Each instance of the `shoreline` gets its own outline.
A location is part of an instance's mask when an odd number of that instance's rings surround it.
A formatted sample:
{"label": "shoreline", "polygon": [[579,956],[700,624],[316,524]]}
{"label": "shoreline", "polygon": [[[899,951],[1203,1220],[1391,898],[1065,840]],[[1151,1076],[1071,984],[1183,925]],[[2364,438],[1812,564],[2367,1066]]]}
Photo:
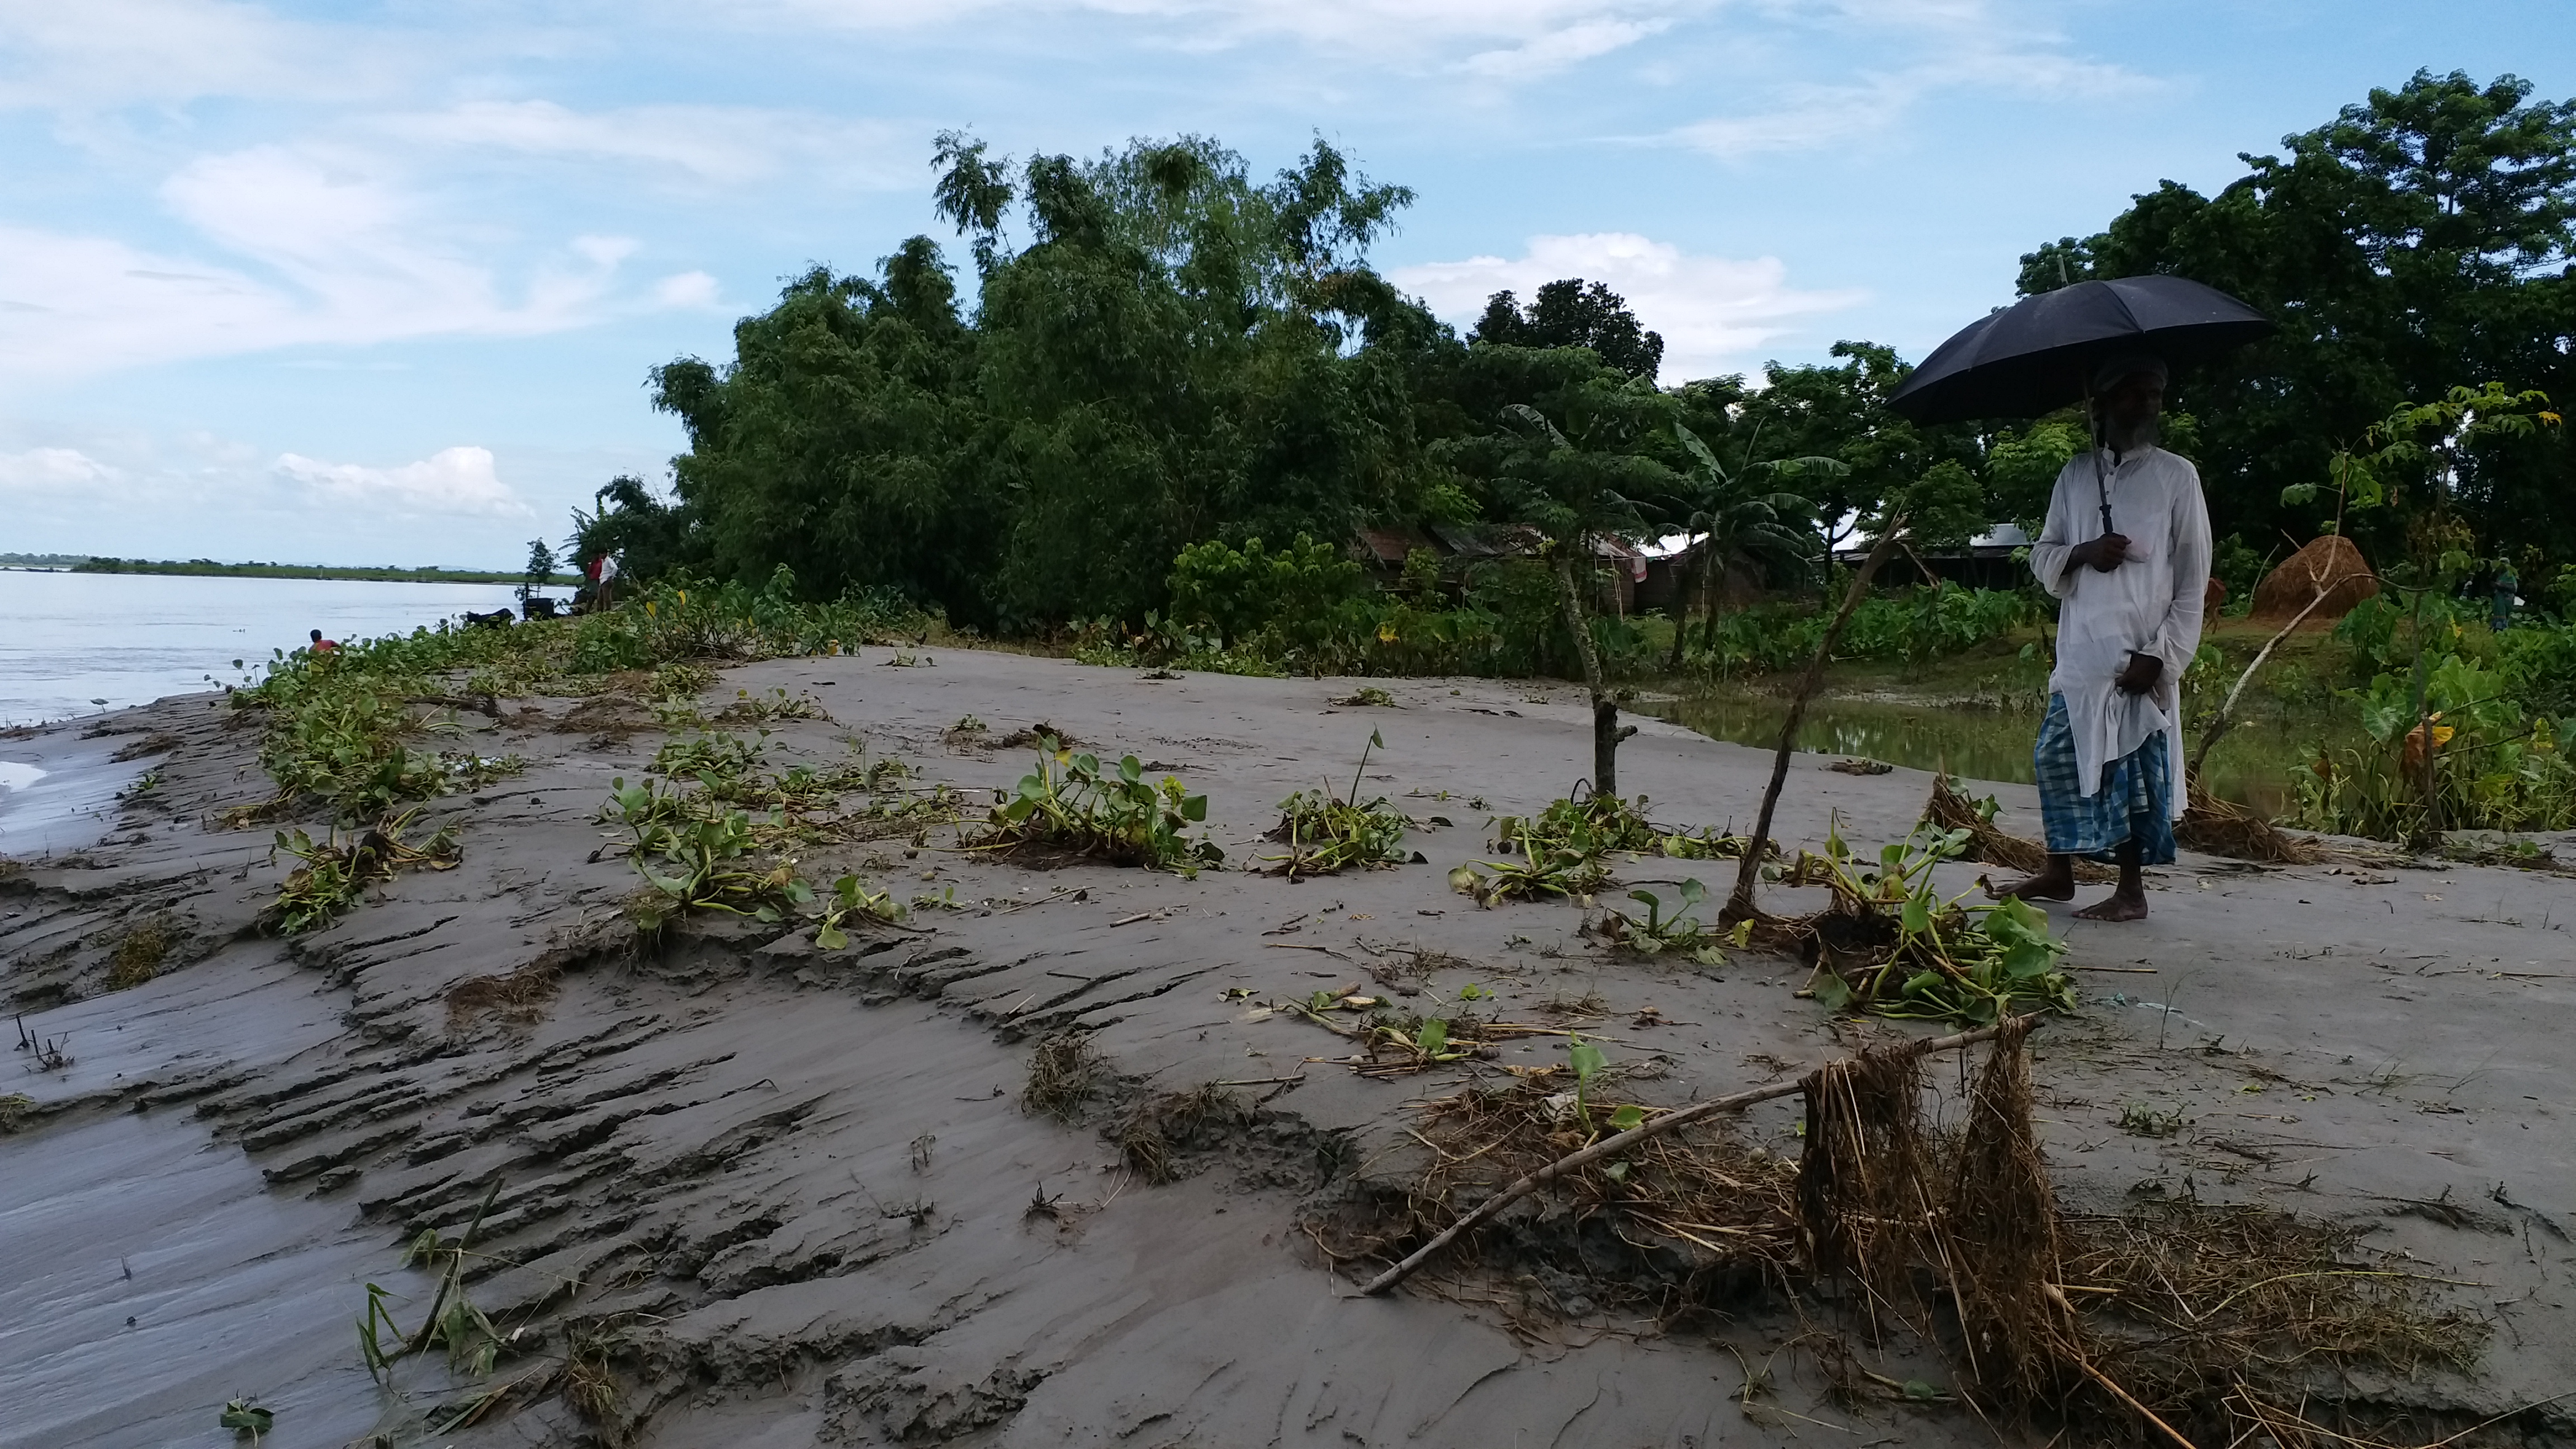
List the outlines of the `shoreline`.
{"label": "shoreline", "polygon": [[[271,826],[212,832],[199,822],[266,796],[255,732],[199,695],[35,731],[47,759],[166,737],[158,789],[108,812],[99,839],[0,870],[0,969],[31,1033],[66,1041],[71,1064],[12,1085],[35,1100],[0,1153],[39,1170],[0,1212],[21,1227],[0,1258],[61,1257],[50,1343],[0,1330],[0,1400],[39,1406],[0,1442],[218,1442],[212,1408],[241,1391],[279,1407],[272,1444],[342,1444],[380,1412],[347,1327],[419,1227],[454,1231],[501,1179],[476,1306],[534,1336],[493,1383],[569,1354],[580,1322],[616,1320],[617,1423],[637,1444],[1133,1442],[1787,1444],[1816,1420],[1928,1446],[1993,1442],[1964,1409],[1844,1401],[1794,1355],[1776,1359],[1773,1398],[1739,1405],[1733,1388],[1796,1330],[1752,1307],[1731,1327],[1654,1332],[1550,1279],[1461,1262],[1389,1299],[1355,1300],[1301,1226],[1317,1200],[1401,1186],[1425,1155],[1409,1134],[1421,1101],[1564,1052],[1549,1040],[1412,1078],[1376,1081],[1331,1062],[1347,1045],[1259,1002],[1354,986],[1424,1004],[1489,991],[1493,1015],[1534,1021],[1569,1003],[1643,1099],[1712,1097],[1843,1055],[1869,1033],[1794,995],[1806,971],[1753,951],[1707,966],[1606,953],[1573,903],[1479,906],[1447,889],[1450,868],[1489,858],[1484,816],[1535,813],[1588,767],[1589,715],[1569,685],[1378,679],[1400,708],[1337,707],[1350,682],[1191,675],[1165,681],[1011,652],[870,649],[727,668],[699,699],[810,694],[831,718],[771,721],[764,747],[779,764],[844,760],[850,738],[980,802],[1030,769],[1030,756],[949,734],[969,714],[998,734],[1043,722],[1204,790],[1230,869],[1191,880],[1081,862],[1046,872],[954,851],[945,828],[815,846],[801,868],[936,903],[827,953],[808,927],[692,926],[647,958],[627,951],[634,876],[595,817],[612,776],[635,780],[665,735],[637,702],[535,698],[460,719],[467,748],[525,756],[527,773],[427,805],[420,826],[456,825],[462,864],[399,875],[330,927],[281,940],[255,926],[291,861],[271,860]],[[2096,1212],[2155,1197],[2264,1204],[2352,1224],[2476,1290],[2444,1290],[2498,1325],[2477,1376],[2349,1384],[2454,1427],[2546,1397],[2576,1354],[2567,1234],[2576,1230],[2576,1068],[2559,1048],[2576,1017],[2563,879],[2499,869],[2256,868],[2190,855],[2150,877],[2154,916],[2140,928],[2051,921],[2074,945],[2082,1009],[2032,1040],[2043,1143],[2060,1200]],[[1421,864],[1294,883],[1253,872],[1280,797],[1349,770],[1372,729],[1385,736],[1360,785],[1415,815]],[[1621,776],[1674,823],[1745,825],[1771,757],[1641,716]],[[1920,770],[1856,778],[1799,755],[1777,831],[1792,851],[1834,828],[1866,851],[1907,834],[1930,786]],[[1107,1137],[1144,1093],[1247,1080],[1244,1130],[1184,1154],[1178,1181],[1151,1184]],[[135,1113],[221,1163],[239,1259],[154,1257],[189,1220],[155,1148],[110,1140]],[[1037,1042],[1079,1029],[1104,1061],[1100,1095],[1061,1124],[1017,1102]],[[599,1432],[555,1394],[533,1392],[453,1442],[587,1443]],[[115,946],[157,921],[173,939],[154,979],[109,991]],[[226,1348],[227,1320],[260,1281],[281,1306],[259,1325],[269,1364]],[[1732,863],[1640,859],[1627,883],[1732,876]],[[401,1380],[414,1409],[472,1391],[414,1360]],[[2030,787],[1985,783],[2008,831],[2036,833]],[[1796,1151],[1794,1102],[1747,1118],[1746,1137]],[[109,1184],[121,1212],[91,1229],[73,1183]],[[2576,1434],[2565,1403],[2510,1422],[2532,1437]],[[2132,1103],[2173,1117],[2164,1136],[2121,1128]],[[1810,910],[1823,892],[1770,886],[1773,910]],[[242,1276],[262,1241],[284,1266],[271,1281]],[[1945,895],[1969,889],[1978,866],[1939,866]]]}

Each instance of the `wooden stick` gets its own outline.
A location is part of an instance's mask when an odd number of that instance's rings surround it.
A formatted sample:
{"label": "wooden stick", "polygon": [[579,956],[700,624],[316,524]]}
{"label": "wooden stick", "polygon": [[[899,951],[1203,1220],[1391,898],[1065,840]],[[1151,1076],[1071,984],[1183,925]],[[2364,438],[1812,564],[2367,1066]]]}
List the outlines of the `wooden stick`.
{"label": "wooden stick", "polygon": [[1905,518],[1900,514],[1888,519],[1879,539],[1854,578],[1841,607],[1820,642],[1786,714],[1771,776],[1762,799],[1754,833],[1742,858],[1738,879],[1720,920],[1731,922],[1756,915],[1755,891],[1762,859],[1766,853],[1774,814],[1807,705],[1820,686],[1832,649],[1866,592],[1871,578],[1902,540]]}
{"label": "wooden stick", "polygon": [[[1804,1091],[1806,1078],[1742,1092],[1676,1109],[1631,1130],[1610,1136],[1520,1178],[1360,1289],[1363,1296],[1377,1294],[1404,1280],[1455,1238],[1497,1215],[1502,1209],[1559,1177],[1692,1122]],[[1908,1044],[1904,1049],[1916,1057],[1991,1040],[2009,1028],[2034,1028],[2042,1024],[2040,1014],[2034,1013],[1974,1030]]]}
{"label": "wooden stick", "polygon": [[2226,696],[2206,727],[2190,763],[2188,777],[2200,777],[2207,755],[2233,724],[2233,711],[2239,697],[2274,650],[2326,600],[2329,588],[2321,575],[2315,582],[2315,593],[2311,601],[2288,621],[2258,652]]}

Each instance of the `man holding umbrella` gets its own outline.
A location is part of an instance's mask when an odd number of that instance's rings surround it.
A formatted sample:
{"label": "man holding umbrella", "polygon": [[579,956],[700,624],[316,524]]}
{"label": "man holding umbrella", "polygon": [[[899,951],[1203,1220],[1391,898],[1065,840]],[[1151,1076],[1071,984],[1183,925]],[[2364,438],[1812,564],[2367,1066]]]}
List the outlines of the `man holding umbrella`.
{"label": "man holding umbrella", "polygon": [[1996,892],[2028,899],[2071,899],[2077,855],[2116,860],[2122,870],[2115,894],[2077,914],[2094,920],[2135,920],[2147,914],[2140,867],[2174,859],[2172,825],[2186,806],[2178,682],[2199,644],[2212,551],[2209,522],[2196,468],[2155,445],[2169,366],[2206,361],[2271,334],[2273,324],[2239,300],[2181,276],[2155,274],[2076,283],[2034,295],[1972,323],[1934,350],[1890,398],[1890,407],[1921,424],[2040,416],[2081,400],[2092,420],[2095,446],[2061,471],[2031,564],[2043,587],[2062,602],[2051,706],[2033,751],[2050,861],[2039,873]]}
{"label": "man holding umbrella", "polygon": [[2206,506],[2194,465],[2156,446],[2168,370],[2152,353],[2131,350],[2097,365],[2088,386],[2097,451],[2071,459],[2056,481],[2046,525],[2029,555],[2040,585],[2061,601],[2051,703],[2033,752],[2049,857],[2045,869],[1996,892],[2031,899],[2066,900],[2074,895],[2073,860],[2078,856],[2117,861],[2121,877],[2112,896],[2076,913],[2083,919],[2124,922],[2147,915],[2140,867],[2174,860],[2173,822],[2183,815],[2185,800],[2179,681],[2199,645],[2213,545]]}

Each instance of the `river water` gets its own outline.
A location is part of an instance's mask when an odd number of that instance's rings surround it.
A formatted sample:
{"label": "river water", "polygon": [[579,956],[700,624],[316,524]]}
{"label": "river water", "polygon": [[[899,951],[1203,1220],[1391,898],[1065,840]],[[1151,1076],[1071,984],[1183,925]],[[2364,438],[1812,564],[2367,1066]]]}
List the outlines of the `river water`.
{"label": "river water", "polygon": [[[254,674],[273,649],[303,645],[315,627],[336,640],[408,631],[466,611],[516,606],[508,585],[190,577],[0,570],[0,726],[45,722],[238,682],[246,665]],[[0,790],[14,784],[0,763]]]}
{"label": "river water", "polygon": [[[1903,766],[1950,773],[1962,779],[2033,783],[2032,746],[2043,717],[2037,713],[1948,703],[1819,698],[1803,718],[1796,748],[1804,751],[1876,759]],[[2293,771],[2312,758],[2320,737],[2342,742],[2350,725],[2319,720],[2298,728],[2279,723],[2234,731],[2209,754],[2206,782],[2218,795],[2268,815],[2278,815],[2294,804],[2289,785]],[[1747,694],[1718,694],[1675,699],[1656,708],[1663,717],[1712,737],[1765,748],[1776,746],[1788,706],[1783,699]]]}

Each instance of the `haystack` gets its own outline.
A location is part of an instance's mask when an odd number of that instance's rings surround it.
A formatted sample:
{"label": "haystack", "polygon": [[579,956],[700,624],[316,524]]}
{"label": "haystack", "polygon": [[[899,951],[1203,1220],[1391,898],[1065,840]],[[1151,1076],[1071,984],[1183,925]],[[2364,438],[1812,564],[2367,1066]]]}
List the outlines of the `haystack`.
{"label": "haystack", "polygon": [[2307,607],[2322,584],[2327,596],[2308,617],[2310,623],[2337,620],[2361,601],[2379,593],[2379,582],[2355,545],[2345,536],[2330,534],[2316,538],[2273,569],[2257,586],[2251,613],[2254,620],[2285,622]]}

